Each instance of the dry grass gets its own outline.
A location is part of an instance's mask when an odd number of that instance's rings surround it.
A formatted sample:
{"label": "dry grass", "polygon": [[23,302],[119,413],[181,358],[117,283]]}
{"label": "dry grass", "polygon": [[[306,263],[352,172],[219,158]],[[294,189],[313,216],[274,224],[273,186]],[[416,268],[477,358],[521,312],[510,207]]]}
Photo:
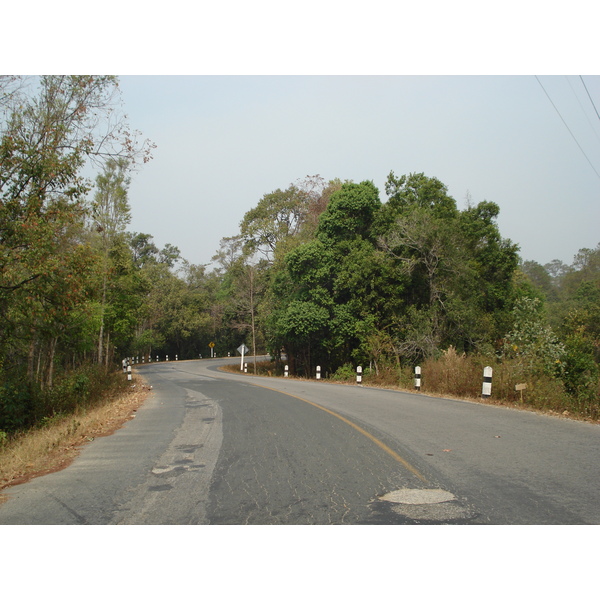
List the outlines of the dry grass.
{"label": "dry grass", "polygon": [[[487,404],[500,405],[508,407],[600,423],[600,401],[583,406],[568,397],[560,380],[542,376],[528,376],[523,372],[523,368],[513,360],[499,363],[490,358],[459,353],[451,346],[439,359],[428,359],[422,363],[421,393],[433,396],[452,398]],[[365,372],[362,383],[367,386],[404,391],[414,391],[414,373],[411,367],[388,367],[379,369],[379,373]],[[483,368],[488,365],[493,366],[492,398],[482,399]],[[258,362],[258,375],[282,377],[282,373],[275,372],[274,363],[266,361]],[[326,379],[330,383],[355,385],[355,375],[345,380]],[[517,383],[526,383],[528,387],[524,393],[522,402],[520,394],[514,390]],[[223,369],[232,372],[241,373],[238,365],[226,365]],[[248,363],[248,374],[253,374],[253,370]]]}
{"label": "dry grass", "polygon": [[150,390],[139,376],[132,381],[132,387],[99,405],[86,410],[80,410],[72,415],[53,419],[43,427],[19,435],[0,445],[0,489],[28,481],[33,478],[63,469],[78,455],[80,447],[98,437],[110,435],[135,416],[136,411],[148,396]]}

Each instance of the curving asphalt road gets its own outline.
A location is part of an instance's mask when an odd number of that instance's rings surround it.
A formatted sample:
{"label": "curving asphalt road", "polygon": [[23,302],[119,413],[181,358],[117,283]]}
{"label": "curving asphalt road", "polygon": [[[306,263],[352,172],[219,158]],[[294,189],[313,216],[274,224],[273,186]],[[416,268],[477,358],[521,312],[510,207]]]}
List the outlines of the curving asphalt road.
{"label": "curving asphalt road", "polygon": [[69,468],[3,491],[10,499],[0,506],[0,524],[547,524],[600,524],[600,427],[594,425],[493,406],[364,387],[233,374],[216,370],[229,359],[203,360],[148,364],[138,369],[154,390],[135,418],[111,436],[92,441]]}

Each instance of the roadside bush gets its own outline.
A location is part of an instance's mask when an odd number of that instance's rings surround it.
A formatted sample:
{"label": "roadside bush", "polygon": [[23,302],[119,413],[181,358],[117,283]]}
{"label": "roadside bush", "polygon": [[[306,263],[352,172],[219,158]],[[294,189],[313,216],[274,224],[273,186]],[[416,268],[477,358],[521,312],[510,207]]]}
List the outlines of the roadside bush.
{"label": "roadside bush", "polygon": [[21,380],[17,380],[12,382],[4,382],[0,387],[0,429],[9,432],[26,428],[34,423],[33,415],[34,393],[31,387],[26,381]]}
{"label": "roadside bush", "polygon": [[[492,393],[489,402],[507,404],[521,404],[542,410],[574,414],[593,419],[600,419],[600,384],[595,376],[594,363],[580,359],[579,388],[569,389],[559,374],[553,375],[540,368],[530,369],[520,356],[513,357],[478,354],[469,355],[457,352],[450,346],[439,358],[427,359],[421,363],[421,392],[437,395],[473,399],[481,399],[484,367],[489,366],[493,368]],[[370,384],[412,390],[414,386],[414,367],[380,369],[376,376],[373,372],[366,382]],[[573,373],[572,359],[567,355],[564,366],[558,373]],[[515,385],[524,383],[527,387],[522,394],[515,390]],[[351,366],[347,365],[343,372],[348,373]]]}
{"label": "roadside bush", "polygon": [[463,397],[475,397],[481,394],[482,373],[483,369],[481,365],[483,357],[468,356],[464,353],[458,354],[451,345],[447,350],[442,352],[442,356],[438,359],[427,359],[422,366],[422,377],[421,390],[434,392],[440,394],[453,395]]}
{"label": "roadside bush", "polygon": [[347,363],[340,367],[332,374],[331,379],[335,381],[340,381],[344,382],[348,381],[352,381],[356,379],[356,369],[351,363]]}
{"label": "roadside bush", "polygon": [[107,373],[105,368],[94,365],[86,365],[75,370],[56,373],[53,387],[44,389],[32,385],[24,379],[0,385],[0,430],[10,433],[24,430],[44,423],[56,416],[73,414],[77,409],[85,409],[101,403],[109,396],[125,388],[127,382],[120,372],[112,371]]}
{"label": "roadside bush", "polygon": [[592,343],[581,335],[573,335],[567,340],[563,379],[566,389],[582,408],[600,400],[600,370],[594,358],[594,348]]}

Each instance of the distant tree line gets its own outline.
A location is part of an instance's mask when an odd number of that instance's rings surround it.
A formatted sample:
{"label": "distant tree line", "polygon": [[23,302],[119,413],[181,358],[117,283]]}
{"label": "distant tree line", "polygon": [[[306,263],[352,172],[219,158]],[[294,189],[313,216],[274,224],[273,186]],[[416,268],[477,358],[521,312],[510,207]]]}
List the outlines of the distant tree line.
{"label": "distant tree line", "polygon": [[[175,245],[155,246],[152,234],[130,232],[129,184],[137,165],[150,159],[153,145],[130,130],[118,111],[118,81],[111,77],[48,77],[33,79],[0,77],[0,431],[13,433],[88,404],[114,380],[124,356],[190,359],[209,356],[212,341],[218,356],[232,354],[243,341],[254,355],[268,351],[274,358],[273,369],[281,373],[285,362],[293,375],[313,376],[318,364],[325,376],[340,378],[361,363],[368,378],[387,377],[399,383],[416,364],[446,364],[453,356],[480,366],[484,362],[506,370],[506,381],[530,381],[530,396],[544,406],[551,397],[585,414],[598,414],[600,341],[600,247],[581,250],[570,267],[557,261],[544,266],[520,259],[518,246],[501,236],[497,223],[499,205],[485,201],[459,209],[442,181],[419,172],[398,177],[391,171],[385,185],[385,203],[374,183],[331,180],[310,176],[264,195],[241,219],[238,233],[222,240],[211,265],[193,265],[184,259]],[[90,163],[99,171],[93,183],[81,175]]]}

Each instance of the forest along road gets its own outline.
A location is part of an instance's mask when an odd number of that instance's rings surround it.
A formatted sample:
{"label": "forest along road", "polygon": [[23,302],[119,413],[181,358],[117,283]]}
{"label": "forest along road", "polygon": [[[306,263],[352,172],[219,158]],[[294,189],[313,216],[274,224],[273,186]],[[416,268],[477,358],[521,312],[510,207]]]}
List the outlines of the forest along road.
{"label": "forest along road", "polygon": [[372,388],[225,373],[217,370],[228,358],[146,364],[138,369],[154,390],[135,418],[111,436],[93,440],[69,468],[2,491],[9,499],[0,506],[0,524],[600,524],[600,428],[596,425],[486,405]]}

